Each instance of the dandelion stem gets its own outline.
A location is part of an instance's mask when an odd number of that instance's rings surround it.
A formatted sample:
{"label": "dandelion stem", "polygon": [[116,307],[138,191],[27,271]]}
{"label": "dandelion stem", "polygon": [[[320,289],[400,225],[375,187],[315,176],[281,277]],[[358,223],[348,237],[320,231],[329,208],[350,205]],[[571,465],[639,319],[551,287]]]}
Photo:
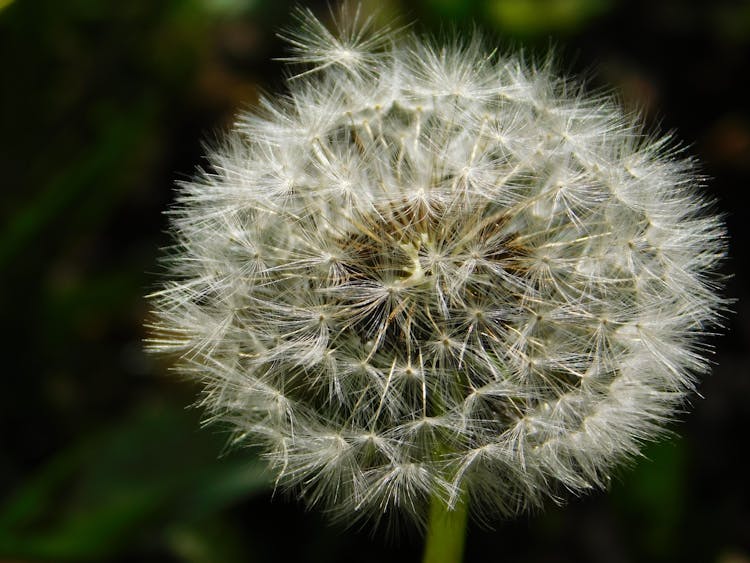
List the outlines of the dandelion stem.
{"label": "dandelion stem", "polygon": [[448,508],[443,499],[434,496],[431,503],[428,526],[424,548],[423,563],[461,563],[463,557],[468,511],[468,505],[465,498],[459,502],[452,511]]}

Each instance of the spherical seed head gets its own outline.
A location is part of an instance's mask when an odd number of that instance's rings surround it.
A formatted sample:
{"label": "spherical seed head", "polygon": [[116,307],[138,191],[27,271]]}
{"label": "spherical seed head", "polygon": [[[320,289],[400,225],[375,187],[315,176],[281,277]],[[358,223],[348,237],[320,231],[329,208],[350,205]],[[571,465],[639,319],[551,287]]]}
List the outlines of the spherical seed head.
{"label": "spherical seed head", "polygon": [[508,516],[538,505],[565,489],[576,492],[606,484],[611,469],[659,433],[708,365],[700,340],[724,309],[717,268],[725,250],[723,223],[709,212],[690,160],[680,156],[668,140],[644,136],[638,122],[608,97],[587,97],[575,83],[554,77],[547,64],[534,68],[518,58],[486,52],[478,38],[438,47],[413,35],[377,31],[358,14],[331,33],[308,12],[300,12],[300,29],[286,34],[293,46],[292,62],[310,64],[290,79],[286,97],[263,100],[259,113],[242,115],[223,146],[211,154],[211,168],[183,186],[171,215],[176,244],[169,260],[172,278],[153,298],[157,319],[152,349],[180,352],[179,366],[205,384],[204,404],[214,418],[231,420],[239,441],[262,446],[280,485],[350,521],[398,510],[421,522],[430,498],[441,497],[450,508],[466,500],[481,514]]}

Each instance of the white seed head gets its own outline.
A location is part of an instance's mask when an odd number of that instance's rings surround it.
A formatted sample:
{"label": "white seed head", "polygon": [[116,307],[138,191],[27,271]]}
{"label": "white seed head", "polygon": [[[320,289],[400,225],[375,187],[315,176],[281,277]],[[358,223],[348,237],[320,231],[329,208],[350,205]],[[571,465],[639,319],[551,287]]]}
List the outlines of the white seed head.
{"label": "white seed head", "polygon": [[349,520],[397,511],[422,521],[429,500],[438,496],[451,508],[466,500],[480,515],[509,516],[541,504],[546,499],[605,485],[613,466],[636,454],[644,441],[655,438],[708,367],[701,339],[716,323],[724,306],[717,269],[725,250],[724,225],[711,213],[690,160],[680,156],[670,141],[644,135],[637,118],[624,112],[611,97],[589,97],[575,83],[555,77],[547,65],[533,66],[516,57],[485,52],[479,38],[438,46],[405,32],[381,32],[357,14],[331,33],[308,12],[299,12],[299,30],[287,34],[299,72],[290,79],[287,95],[263,100],[258,113],[241,115],[224,145],[212,154],[210,168],[182,186],[170,216],[176,243],[168,259],[172,279],[151,297],[157,318],[152,349],[180,353],[179,367],[205,384],[204,404],[214,419],[230,420],[240,441],[261,446],[281,485]]}

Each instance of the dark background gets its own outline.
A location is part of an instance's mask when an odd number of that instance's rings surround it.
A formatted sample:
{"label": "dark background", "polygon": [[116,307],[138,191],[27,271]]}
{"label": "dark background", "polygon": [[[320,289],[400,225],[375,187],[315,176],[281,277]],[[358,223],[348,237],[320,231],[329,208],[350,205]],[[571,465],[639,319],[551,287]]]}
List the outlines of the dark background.
{"label": "dark background", "polygon": [[[228,451],[222,428],[200,426],[200,412],[189,408],[198,388],[169,371],[168,362],[147,356],[142,350],[148,306],[143,296],[159,284],[158,250],[167,243],[165,215],[175,180],[187,178],[202,161],[202,144],[230,126],[235,113],[256,103],[258,90],[282,90],[281,63],[271,60],[285,53],[274,31],[291,24],[288,0],[0,0],[0,367],[0,561],[368,562],[420,560],[420,538],[406,530],[398,537],[328,526],[321,514],[305,512],[295,500],[272,495],[270,484],[252,450]],[[716,338],[715,370],[702,383],[690,411],[672,426],[675,438],[647,447],[643,458],[619,472],[611,489],[513,522],[497,522],[492,530],[470,527],[466,562],[750,562],[750,498],[747,457],[750,411],[748,278],[750,159],[750,110],[742,80],[750,76],[750,3],[599,0],[364,1],[366,11],[377,5],[384,20],[397,16],[423,31],[478,26],[506,45],[542,52],[554,44],[563,72],[587,73],[593,87],[608,85],[619,90],[626,104],[643,109],[652,128],[675,133],[701,160],[731,233],[728,296],[738,299],[723,336]],[[326,19],[325,3],[305,3]]]}

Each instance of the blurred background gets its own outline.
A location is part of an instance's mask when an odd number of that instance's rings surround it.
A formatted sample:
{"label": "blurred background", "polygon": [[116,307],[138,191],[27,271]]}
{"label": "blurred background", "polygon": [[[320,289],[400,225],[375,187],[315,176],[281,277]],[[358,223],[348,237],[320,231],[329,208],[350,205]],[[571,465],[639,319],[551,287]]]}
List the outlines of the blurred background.
{"label": "blurred background", "polygon": [[[259,90],[281,91],[283,45],[274,32],[291,24],[289,0],[0,0],[0,289],[2,376],[0,395],[0,561],[213,562],[419,562],[421,540],[408,530],[396,538],[377,532],[330,527],[318,513],[307,513],[295,500],[276,495],[253,450],[227,451],[224,429],[200,426],[201,413],[192,407],[198,388],[169,371],[169,362],[148,357],[141,349],[148,307],[143,296],[159,284],[158,250],[168,242],[164,212],[173,197],[172,186],[202,163],[202,145],[230,127],[235,113],[256,103]],[[750,2],[704,2],[597,0],[364,0],[364,11],[379,8],[379,19],[412,22],[421,31],[478,26],[507,46],[542,52],[554,45],[564,72],[586,73],[593,85],[619,89],[626,104],[643,110],[652,128],[672,131],[699,156],[730,230],[729,296],[739,299],[716,348],[714,373],[703,381],[689,413],[673,426],[676,438],[646,448],[643,459],[618,473],[611,490],[488,529],[471,526],[466,562],[750,562],[750,480],[746,463],[750,414],[748,275],[750,209],[745,203],[750,184],[750,105],[741,81],[750,74]],[[302,2],[326,20],[330,14],[324,2]]]}

